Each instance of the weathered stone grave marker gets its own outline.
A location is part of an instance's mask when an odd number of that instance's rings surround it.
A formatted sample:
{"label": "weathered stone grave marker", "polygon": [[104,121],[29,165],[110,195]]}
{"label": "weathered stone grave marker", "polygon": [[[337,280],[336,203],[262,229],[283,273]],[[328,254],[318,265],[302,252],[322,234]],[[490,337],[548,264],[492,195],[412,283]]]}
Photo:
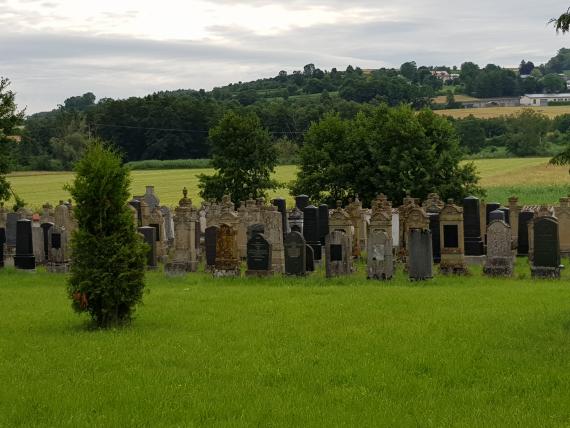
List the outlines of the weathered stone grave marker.
{"label": "weathered stone grave marker", "polygon": [[273,274],[271,263],[272,250],[270,241],[261,233],[254,233],[248,241],[247,246],[247,267],[246,276],[268,276]]}
{"label": "weathered stone grave marker", "polygon": [[549,216],[539,216],[533,220],[533,258],[531,264],[532,277],[545,278],[560,278],[561,263],[559,239],[559,226],[558,221],[555,217]]}
{"label": "weathered stone grave marker", "polygon": [[492,276],[512,276],[514,269],[514,258],[512,252],[512,237],[511,228],[504,220],[493,220],[489,225],[487,229],[487,257],[483,272],[487,275]]}
{"label": "weathered stone grave marker", "polygon": [[288,275],[295,275],[300,276],[305,275],[307,271],[306,262],[306,241],[300,233],[296,232],[290,232],[285,237],[284,243],[285,249],[285,273]]}

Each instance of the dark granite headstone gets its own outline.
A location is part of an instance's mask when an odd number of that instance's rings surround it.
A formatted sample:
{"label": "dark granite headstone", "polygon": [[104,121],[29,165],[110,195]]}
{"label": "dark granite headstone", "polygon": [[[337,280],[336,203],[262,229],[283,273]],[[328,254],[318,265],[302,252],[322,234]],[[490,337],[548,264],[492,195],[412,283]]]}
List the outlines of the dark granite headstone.
{"label": "dark granite headstone", "polygon": [[[143,235],[144,241],[150,248],[147,254],[147,268],[153,269],[157,267],[157,253],[156,238],[157,228],[150,226],[146,226],[138,228],[138,232]],[[52,247],[53,245],[53,233],[52,235]]]}
{"label": "dark granite headstone", "polygon": [[201,239],[201,223],[198,221],[196,221],[195,224],[195,242],[194,244],[196,249],[200,249]]}
{"label": "dark granite headstone", "polygon": [[410,231],[409,242],[408,271],[410,280],[425,280],[433,277],[433,259],[432,250],[431,233],[429,230],[411,229]]}
{"label": "dark granite headstone", "polygon": [[43,223],[39,226],[42,228],[43,234],[44,251],[45,255],[45,259],[47,260],[49,256],[49,232],[50,230],[54,225],[55,224],[47,222],[49,223]]}
{"label": "dark granite headstone", "polygon": [[36,268],[35,258],[33,250],[32,227],[32,221],[27,219],[17,220],[16,247],[16,252],[14,258],[14,265],[17,269],[32,270]]}
{"label": "dark granite headstone", "polygon": [[441,259],[440,234],[440,228],[439,213],[427,213],[430,221],[430,230],[432,234],[432,250],[434,263],[440,263]]}
{"label": "dark granite headstone", "polygon": [[306,242],[302,235],[298,232],[291,232],[286,235],[284,240],[285,258],[285,273],[289,275],[305,275],[307,270],[306,267]]}
{"label": "dark granite headstone", "polygon": [[6,223],[6,245],[9,247],[15,247],[16,245],[17,223],[20,217],[19,214],[11,212],[7,214]]}
{"label": "dark granite headstone", "polygon": [[510,209],[506,207],[500,207],[502,208],[498,209],[504,213],[504,220],[509,226],[510,224]]}
{"label": "dark granite headstone", "polygon": [[130,201],[129,204],[135,208],[137,213],[137,218],[138,226],[140,227],[142,224],[142,211],[141,204],[140,200],[136,199],[134,199]]}
{"label": "dark granite headstone", "polygon": [[296,203],[296,207],[300,210],[303,211],[305,207],[309,206],[309,196],[305,195],[300,195],[295,198]]}
{"label": "dark granite headstone", "polygon": [[464,219],[464,234],[465,256],[482,256],[484,253],[484,244],[481,236],[480,211],[480,202],[478,198],[471,196],[463,199]]}
{"label": "dark granite headstone", "polygon": [[327,204],[322,204],[318,206],[319,229],[319,236],[322,247],[325,245],[326,236],[329,232],[329,208]]}
{"label": "dark granite headstone", "polygon": [[496,210],[489,213],[488,218],[489,222],[487,223],[489,224],[494,221],[505,221],[505,215],[504,211],[500,210]]}
{"label": "dark granite headstone", "polygon": [[534,213],[530,211],[523,211],[519,213],[518,230],[518,236],[517,255],[522,256],[527,256],[529,252],[529,236],[528,231],[529,223],[534,219]]}
{"label": "dark granite headstone", "polygon": [[531,266],[532,276],[558,278],[560,274],[561,263],[559,237],[559,225],[557,220],[552,217],[539,217],[534,220],[534,230],[533,234],[534,238],[534,254]]}
{"label": "dark granite headstone", "polygon": [[486,222],[487,226],[491,222],[490,215],[491,212],[498,210],[501,208],[501,204],[496,202],[489,202],[491,203],[486,203],[485,207],[486,209]]}
{"label": "dark granite headstone", "polygon": [[307,272],[311,272],[315,271],[314,256],[314,252],[313,247],[309,246],[311,245],[306,245],[305,249],[306,251],[306,270]]}
{"label": "dark granite headstone", "polygon": [[5,228],[0,228],[0,268],[4,267],[4,246],[6,242],[6,233]]}
{"label": "dark granite headstone", "polygon": [[206,265],[212,267],[215,265],[216,257],[216,246],[218,230],[218,226],[211,226],[205,229],[205,243],[206,261]]}
{"label": "dark granite headstone", "polygon": [[272,251],[271,244],[262,233],[254,233],[247,243],[247,265],[248,269],[245,275],[261,275],[271,273],[271,259]]}
{"label": "dark granite headstone", "polygon": [[315,261],[320,261],[322,258],[322,248],[319,233],[319,213],[318,208],[312,205],[306,206],[303,211],[303,235],[308,245],[310,245],[313,249]]}
{"label": "dark granite headstone", "polygon": [[272,204],[277,207],[282,216],[282,225],[283,235],[287,234],[288,230],[287,211],[286,204],[286,200],[282,198],[277,198],[272,200]]}
{"label": "dark granite headstone", "polygon": [[[52,248],[58,250],[62,248],[62,238],[61,233],[57,232],[52,232],[51,236],[51,240]],[[49,241],[48,243],[48,248],[49,246]]]}

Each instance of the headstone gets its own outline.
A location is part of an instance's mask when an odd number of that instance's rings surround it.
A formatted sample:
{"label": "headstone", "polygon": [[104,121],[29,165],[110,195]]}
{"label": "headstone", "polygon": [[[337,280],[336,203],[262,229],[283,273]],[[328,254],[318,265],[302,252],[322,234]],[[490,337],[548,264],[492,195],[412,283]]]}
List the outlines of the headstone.
{"label": "headstone", "polygon": [[499,211],[503,212],[504,216],[504,221],[508,224],[510,225],[510,209],[505,207],[501,207],[500,209],[499,207]]}
{"label": "headstone", "polygon": [[16,245],[16,252],[14,258],[14,265],[17,269],[28,270],[35,270],[36,265],[33,248],[32,225],[32,221],[27,219],[17,220]]}
{"label": "headstone", "polygon": [[300,210],[301,211],[303,211],[305,207],[306,207],[310,204],[309,199],[310,201],[309,196],[305,195],[300,195],[295,198],[296,204],[296,208]]}
{"label": "headstone", "polygon": [[144,226],[139,228],[138,227],[138,231],[143,237],[144,242],[149,246],[149,250],[147,254],[147,269],[156,269],[158,265],[157,259],[156,244],[156,228],[149,226]]}
{"label": "headstone", "polygon": [[533,255],[533,259],[531,263],[531,271],[533,277],[546,278],[560,278],[561,262],[559,240],[559,226],[558,221],[555,217],[549,216],[539,216],[533,220],[533,238],[534,242]]}
{"label": "headstone", "polygon": [[440,213],[440,237],[441,259],[439,269],[444,274],[468,274],[468,269],[465,261],[464,252],[464,236],[463,213],[463,208],[454,204],[452,199],[450,199]]}
{"label": "headstone", "polygon": [[272,251],[271,244],[262,233],[254,233],[248,241],[247,246],[247,267],[246,276],[267,276],[273,274],[271,262]]}
{"label": "headstone", "polygon": [[255,235],[260,234],[264,234],[265,230],[265,226],[262,224],[253,224],[247,227],[247,241],[249,242],[250,239]]}
{"label": "headstone", "polygon": [[480,205],[480,200],[475,197],[471,196],[463,199],[464,237],[465,255],[467,256],[480,257],[484,255],[484,246],[481,234]]}
{"label": "headstone", "polygon": [[285,234],[289,232],[288,227],[288,221],[286,204],[286,200],[282,198],[276,198],[272,200],[272,204],[278,208],[278,212],[281,214],[282,218],[282,229],[284,234]]}
{"label": "headstone", "polygon": [[385,230],[374,229],[370,231],[367,241],[367,277],[370,279],[389,280],[393,277],[394,263],[392,253],[391,235],[388,235]]}
{"label": "headstone", "polygon": [[230,225],[224,223],[220,225],[217,236],[216,245],[216,259],[215,263],[214,276],[240,276],[240,262],[237,241],[237,231]]}
{"label": "headstone", "polygon": [[[159,207],[160,205],[160,201],[158,197],[156,195],[154,191],[154,186],[150,185],[147,185],[146,188],[145,195],[142,197],[145,201],[151,211]],[[141,199],[142,198],[137,198],[137,199]]]}
{"label": "headstone", "polygon": [[272,253],[271,257],[272,269],[274,273],[283,273],[285,268],[285,253],[283,240],[284,240],[282,215],[275,206],[271,205],[271,206],[262,205],[261,210],[261,221],[264,225],[264,231],[263,233],[266,239],[271,243]]}
{"label": "headstone", "polygon": [[48,232],[48,266],[47,264],[48,271],[55,273],[64,273],[69,270],[70,260],[70,252],[68,246],[68,241],[69,233],[65,228],[54,225]]}
{"label": "headstone", "polygon": [[[173,219],[172,242],[171,254],[168,261],[165,266],[165,271],[170,274],[175,275],[183,274],[187,272],[196,272],[198,265],[198,251],[196,243],[196,235],[199,235],[199,222],[197,209],[193,207],[192,202],[188,197],[187,188],[183,188],[183,196],[175,210],[175,214]],[[169,211],[161,210],[166,219],[171,215]],[[166,224],[171,222],[167,220]]]}
{"label": "headstone", "polygon": [[432,234],[432,248],[434,263],[438,264],[441,260],[441,251],[440,232],[440,228],[439,213],[432,212],[428,212],[429,221],[430,221],[429,227]]}
{"label": "headstone", "polygon": [[352,251],[350,239],[346,234],[340,231],[333,231],[327,236],[326,249],[326,276],[329,277],[348,275],[352,273]]}
{"label": "headstone", "polygon": [[47,260],[49,256],[49,230],[55,225],[52,223],[43,223],[39,226],[42,230],[43,236],[43,241],[44,259]]}
{"label": "headstone", "polygon": [[303,212],[296,207],[289,213],[288,220],[290,231],[295,231],[300,233],[303,234]]}
{"label": "headstone", "polygon": [[555,214],[559,222],[560,245],[561,257],[570,257],[570,197],[560,198],[560,205],[557,207],[555,207]]}
{"label": "headstone", "polygon": [[6,235],[6,231],[4,227],[0,227],[0,268],[4,268],[4,255],[5,251]]}
{"label": "headstone", "polygon": [[20,218],[19,214],[13,212],[7,213],[6,222],[6,243],[7,247],[15,247],[16,245],[17,227],[17,223]]}
{"label": "headstone", "polygon": [[306,264],[306,271],[309,272],[313,272],[315,271],[314,252],[313,248],[311,246],[307,245],[305,246],[305,250],[306,260],[305,258]]}
{"label": "headstone", "polygon": [[504,220],[493,220],[489,225],[487,229],[487,257],[483,272],[487,275],[492,276],[512,276],[514,268],[514,258],[512,252],[512,239],[511,228]]}
{"label": "headstone", "polygon": [[136,211],[137,215],[137,227],[141,227],[142,225],[142,215],[141,204],[140,200],[136,199],[132,199],[129,203]]}
{"label": "headstone", "polygon": [[165,235],[167,243],[169,248],[174,244],[175,234],[175,230],[173,218],[172,213],[168,207],[163,206],[159,208],[162,214],[164,219],[165,231]]}
{"label": "headstone", "polygon": [[209,270],[212,270],[215,264],[216,258],[216,250],[217,236],[219,228],[216,226],[211,226],[206,228],[205,235],[205,247],[206,261],[206,265]]}
{"label": "headstone", "polygon": [[529,224],[533,219],[535,215],[533,211],[522,211],[519,213],[518,224],[518,234],[517,255],[522,256],[528,256],[529,252]]}
{"label": "headstone", "polygon": [[504,211],[500,210],[496,210],[491,212],[490,212],[488,217],[489,221],[489,224],[494,221],[505,221],[506,223],[505,215]]}
{"label": "headstone", "polygon": [[36,261],[36,264],[43,264],[46,260],[45,250],[44,245],[44,233],[41,227],[39,220],[40,220],[39,215],[35,214],[32,223],[32,232],[33,250]]}
{"label": "headstone", "polygon": [[307,271],[306,262],[306,242],[302,235],[298,232],[291,232],[286,235],[284,240],[285,254],[285,273],[288,275],[295,275],[300,276],[305,275]]}
{"label": "headstone", "polygon": [[408,272],[410,280],[414,280],[416,281],[429,279],[433,277],[433,258],[432,251],[431,232],[426,229],[412,229],[409,231],[408,244],[409,248],[408,261]]}
{"label": "headstone", "polygon": [[498,210],[501,208],[501,204],[497,202],[490,202],[485,204],[486,216],[486,222],[487,226],[489,224],[491,220],[490,216],[491,212]]}
{"label": "headstone", "polygon": [[329,208],[327,204],[321,204],[318,208],[319,230],[319,238],[321,243],[321,247],[325,245],[325,239],[329,232]]}
{"label": "headstone", "polygon": [[322,254],[320,238],[319,225],[318,208],[312,205],[306,206],[303,211],[303,235],[308,245],[310,245],[313,249],[315,261],[320,261],[322,258]]}

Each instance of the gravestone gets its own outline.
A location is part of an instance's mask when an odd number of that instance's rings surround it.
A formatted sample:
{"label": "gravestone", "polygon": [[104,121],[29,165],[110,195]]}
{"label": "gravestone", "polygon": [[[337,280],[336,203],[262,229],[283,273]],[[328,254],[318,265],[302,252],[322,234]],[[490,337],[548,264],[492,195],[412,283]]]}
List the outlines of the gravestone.
{"label": "gravestone", "polygon": [[336,276],[348,275],[352,273],[352,253],[351,242],[348,236],[344,233],[340,231],[333,231],[327,236],[326,247],[326,276],[330,278]]}
{"label": "gravestone", "polygon": [[259,234],[264,234],[265,230],[265,226],[262,224],[254,224],[247,227],[247,241],[249,241],[254,235]]}
{"label": "gravestone", "polygon": [[564,198],[560,198],[560,205],[557,207],[555,207],[555,214],[558,220],[559,224],[560,245],[561,257],[570,257],[570,197],[566,197]]}
{"label": "gravestone", "polygon": [[42,230],[43,236],[43,242],[44,256],[45,260],[48,260],[49,254],[49,231],[54,225],[55,224],[49,222],[47,223],[42,223],[40,226]]}
{"label": "gravestone", "polygon": [[34,214],[32,222],[32,232],[33,250],[36,261],[36,264],[43,264],[46,260],[44,244],[44,234],[40,224],[40,218],[38,214]]}
{"label": "gravestone", "polygon": [[288,221],[290,230],[291,231],[295,231],[300,233],[303,234],[303,212],[296,207],[289,213]]}
{"label": "gravestone", "polygon": [[307,245],[309,245],[313,248],[314,258],[315,261],[320,261],[322,258],[322,254],[320,238],[319,225],[318,208],[312,205],[306,206],[303,211],[303,235],[306,241]]}
{"label": "gravestone", "polygon": [[440,214],[440,244],[441,252],[440,271],[444,274],[468,274],[468,269],[465,261],[464,250],[464,243],[463,208],[454,204],[452,199],[449,199]]}
{"label": "gravestone", "polygon": [[155,269],[158,267],[156,245],[157,240],[156,237],[156,228],[151,226],[144,226],[139,228],[138,227],[138,231],[143,237],[144,242],[149,246],[149,250],[147,254],[147,269]]}
{"label": "gravestone", "polygon": [[490,213],[494,211],[498,210],[501,208],[501,204],[497,202],[490,202],[485,204],[486,218],[486,224],[488,225],[491,221],[490,217]]}
{"label": "gravestone", "polygon": [[384,230],[378,229],[374,229],[369,232],[367,243],[367,278],[371,279],[388,280],[392,278],[394,269],[394,263],[392,253],[392,249],[391,236]]}
{"label": "gravestone", "polygon": [[[196,236],[199,235],[199,221],[197,208],[193,207],[192,202],[188,197],[188,192],[185,187],[182,192],[183,196],[175,210],[174,218],[172,220],[173,223],[171,249],[168,261],[165,266],[165,272],[172,275],[179,275],[188,272],[195,272],[198,267],[198,248],[196,244]],[[163,211],[163,215],[167,218],[170,216],[169,212]]]}
{"label": "gravestone", "polygon": [[433,277],[433,261],[431,233],[428,229],[410,229],[408,237],[408,263],[407,267],[410,280],[417,281],[429,279]]}
{"label": "gravestone", "polygon": [[487,229],[487,256],[485,265],[483,270],[486,275],[491,276],[512,276],[514,268],[514,258],[512,252],[512,237],[511,228],[504,220],[493,220],[489,225]]}
{"label": "gravestone", "polygon": [[480,201],[478,198],[471,196],[463,199],[463,219],[465,256],[480,257],[484,255],[484,246],[481,234]]}
{"label": "gravestone", "polygon": [[247,267],[246,276],[268,276],[273,274],[271,262],[272,252],[271,244],[262,233],[254,233],[247,243]]}
{"label": "gravestone", "polygon": [[281,214],[282,218],[282,227],[283,233],[284,235],[288,233],[289,232],[288,227],[288,221],[286,204],[286,200],[282,198],[276,198],[272,200],[272,204],[278,208],[278,212]]}
{"label": "gravestone", "polygon": [[33,248],[32,225],[32,221],[27,219],[22,219],[17,221],[16,232],[16,252],[14,258],[14,265],[16,269],[29,270],[34,270],[36,266],[35,258]]}
{"label": "gravestone", "polygon": [[491,212],[490,211],[488,218],[488,224],[489,224],[494,221],[505,221],[506,223],[505,215],[504,211],[500,210],[496,210]]}
{"label": "gravestone", "polygon": [[499,207],[499,211],[503,212],[504,216],[504,221],[508,224],[510,225],[510,209],[505,207],[501,207],[500,209]]}
{"label": "gravestone", "polygon": [[305,207],[309,206],[310,203],[309,196],[305,195],[300,195],[295,198],[296,204],[296,208],[300,210],[301,211],[303,211]]}
{"label": "gravestone", "polygon": [[286,235],[284,240],[285,254],[285,273],[288,275],[295,275],[300,276],[305,275],[307,271],[306,250],[306,242],[302,235],[298,232],[291,232]]}
{"label": "gravestone", "polygon": [[429,222],[429,227],[432,234],[432,245],[433,259],[436,264],[440,263],[441,259],[441,253],[440,230],[440,217],[439,213],[432,212],[428,212]]}
{"label": "gravestone", "polygon": [[325,245],[325,239],[329,232],[329,208],[327,204],[321,204],[318,208],[319,230],[319,239],[321,243],[321,247]]}
{"label": "gravestone", "polygon": [[129,203],[136,211],[137,215],[137,227],[141,227],[142,225],[142,213],[141,204],[140,200],[136,199],[132,199]]}
{"label": "gravestone", "polygon": [[4,255],[5,251],[6,235],[5,227],[0,227],[0,268],[4,268]]}
{"label": "gravestone", "polygon": [[533,219],[533,239],[534,245],[531,266],[532,277],[545,278],[560,278],[561,262],[559,240],[559,226],[558,221],[555,217],[549,216],[541,216]]}
{"label": "gravestone", "polygon": [[159,209],[164,219],[165,235],[166,240],[169,248],[174,244],[175,234],[175,230],[173,218],[171,210],[167,206],[163,206],[159,208]]}
{"label": "gravestone", "polygon": [[305,245],[305,252],[306,258],[305,256],[306,266],[306,271],[309,272],[314,272],[315,270],[314,251],[312,247],[308,245]]}
{"label": "gravestone", "polygon": [[205,246],[206,262],[206,266],[208,270],[212,270],[214,268],[216,259],[216,246],[218,230],[219,228],[216,226],[211,226],[206,228],[205,235]]}
{"label": "gravestone", "polygon": [[528,256],[529,252],[529,224],[533,219],[536,214],[532,211],[522,211],[519,213],[518,224],[518,234],[517,255],[522,256]]}
{"label": "gravestone", "polygon": [[48,266],[47,264],[48,271],[55,273],[64,273],[69,270],[70,258],[68,246],[68,238],[69,234],[65,228],[55,225],[48,230]]}
{"label": "gravestone", "polygon": [[240,276],[240,261],[237,242],[237,232],[235,228],[227,224],[224,223],[220,225],[217,235],[216,246],[216,256],[214,272],[214,276],[220,277],[225,276]]}
{"label": "gravestone", "polygon": [[11,212],[6,215],[6,243],[7,247],[16,247],[17,223],[21,216],[17,213]]}

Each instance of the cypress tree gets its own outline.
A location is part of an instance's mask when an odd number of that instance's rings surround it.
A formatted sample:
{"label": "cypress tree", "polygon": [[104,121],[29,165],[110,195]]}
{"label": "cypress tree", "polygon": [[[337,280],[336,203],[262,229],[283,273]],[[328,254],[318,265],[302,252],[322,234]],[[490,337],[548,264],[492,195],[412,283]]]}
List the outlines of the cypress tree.
{"label": "cypress tree", "polygon": [[78,313],[87,312],[98,327],[106,328],[130,321],[136,305],[141,302],[144,286],[145,258],[146,247],[138,235],[127,203],[130,196],[130,171],[121,163],[121,157],[112,149],[100,142],[94,142],[88,148],[83,157],[75,166],[76,177],[72,185],[67,187],[75,201],[74,213],[79,225],[72,238],[72,258],[71,273],[68,283],[68,294],[72,301],[72,306]]}

